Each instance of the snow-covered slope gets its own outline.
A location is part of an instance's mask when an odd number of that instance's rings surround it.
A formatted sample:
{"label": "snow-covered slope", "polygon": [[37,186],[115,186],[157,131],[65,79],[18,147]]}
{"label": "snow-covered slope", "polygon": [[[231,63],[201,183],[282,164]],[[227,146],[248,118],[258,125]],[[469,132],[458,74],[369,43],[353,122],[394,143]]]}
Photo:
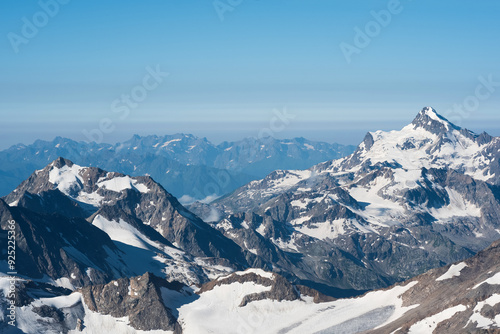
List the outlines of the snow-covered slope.
{"label": "snow-covered slope", "polygon": [[[291,284],[279,275],[258,269],[251,269],[220,277],[204,285],[196,291],[175,282],[169,283],[151,274],[147,274],[129,279],[120,279],[107,284],[84,288],[71,294],[49,291],[42,286],[33,286],[23,282],[20,291],[34,293],[34,299],[20,303],[16,309],[19,327],[27,333],[54,333],[65,329],[77,334],[76,326],[80,326],[83,333],[93,333],[105,329],[112,333],[170,333],[196,334],[201,333],[256,333],[267,334],[290,333],[426,333],[461,333],[494,332],[500,329],[499,313],[500,297],[498,290],[500,282],[500,242],[496,242],[472,258],[454,265],[435,269],[412,279],[383,290],[372,291],[356,298],[334,300],[304,286]],[[0,280],[0,287],[5,293],[9,283],[3,276]]]}
{"label": "snow-covered slope", "polygon": [[[415,275],[436,266],[456,261],[482,249],[500,236],[500,177],[499,171],[500,139],[484,134],[478,135],[454,125],[428,107],[420,112],[411,124],[398,131],[368,133],[355,152],[348,157],[319,164],[307,170],[275,171],[262,180],[253,181],[211,204],[217,211],[227,213],[215,226],[245,248],[243,233],[246,224],[285,251],[309,255],[294,264],[312,275],[299,276],[308,280],[315,276],[318,283],[329,282],[338,287],[361,289],[370,289]],[[260,216],[252,225],[241,214],[251,212]],[[333,259],[332,249],[343,254],[341,260]],[[258,254],[266,250],[253,247],[252,251]],[[364,277],[375,276],[367,280],[358,279],[361,272]],[[319,260],[324,266],[315,265]],[[351,278],[349,272],[356,273]]]}

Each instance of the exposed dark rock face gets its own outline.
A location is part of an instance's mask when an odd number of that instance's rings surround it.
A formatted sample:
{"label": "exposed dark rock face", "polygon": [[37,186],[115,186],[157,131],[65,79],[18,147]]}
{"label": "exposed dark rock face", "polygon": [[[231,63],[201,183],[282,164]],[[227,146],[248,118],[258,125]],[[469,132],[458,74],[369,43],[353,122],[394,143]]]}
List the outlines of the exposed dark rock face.
{"label": "exposed dark rock face", "polygon": [[43,305],[39,307],[33,307],[33,312],[44,318],[50,318],[54,319],[55,322],[62,322],[64,319],[64,313],[60,310],[52,306],[44,305]]}
{"label": "exposed dark rock face", "polygon": [[[66,276],[74,286],[81,286],[93,283],[101,283],[111,279],[113,270],[106,260],[112,253],[118,253],[118,250],[107,234],[80,218],[69,218],[55,214],[51,215],[36,214],[27,209],[16,207],[10,207],[0,198],[0,225],[3,231],[7,230],[8,221],[13,219],[16,223],[16,268],[19,274],[34,278],[41,278],[45,275],[55,280]],[[89,267],[93,269],[87,273]]]}
{"label": "exposed dark rock face", "polygon": [[68,217],[88,218],[89,212],[82,208],[83,205],[74,201],[62,193],[57,189],[41,191],[40,193],[32,194],[27,191],[22,193],[18,198],[17,206],[22,207],[41,214],[49,214],[56,213]]}
{"label": "exposed dark rock face", "polygon": [[104,314],[119,318],[127,316],[129,317],[130,324],[133,328],[146,331],[151,330],[170,330],[176,333],[181,333],[181,328],[171,310],[164,305],[161,292],[161,287],[173,290],[180,291],[184,285],[175,282],[171,283],[148,273],[141,276],[132,278],[123,278],[104,285],[97,285],[85,287],[80,290],[82,294],[84,302],[92,311]]}

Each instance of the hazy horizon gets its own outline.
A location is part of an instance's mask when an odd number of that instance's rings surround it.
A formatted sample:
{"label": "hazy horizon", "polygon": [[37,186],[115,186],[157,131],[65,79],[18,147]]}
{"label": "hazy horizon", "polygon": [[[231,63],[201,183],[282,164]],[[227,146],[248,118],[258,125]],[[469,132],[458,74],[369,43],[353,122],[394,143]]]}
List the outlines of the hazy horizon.
{"label": "hazy horizon", "polygon": [[[463,126],[479,131],[491,129],[493,135],[500,135],[495,125],[500,123],[500,75],[498,64],[500,45],[496,43],[500,2],[477,3],[442,1],[381,0],[360,3],[320,0],[313,3],[298,0],[280,1],[236,1],[222,11],[210,2],[189,3],[153,0],[146,3],[128,2],[87,2],[48,0],[25,2],[8,0],[0,3],[0,104],[3,120],[0,124],[0,150],[20,142],[27,144],[38,138],[45,139],[61,136],[83,141],[85,132],[100,131],[108,142],[122,140],[134,133],[157,134],[183,132],[206,137],[215,142],[258,135],[259,130],[270,126],[276,110],[286,110],[296,117],[279,132],[273,131],[276,137],[305,137],[309,139],[357,145],[367,131],[396,129],[410,122],[423,106],[432,106],[442,115],[454,114]],[[105,133],[99,127],[114,129]]]}
{"label": "hazy horizon", "polygon": [[[279,139],[289,139],[303,137],[308,140],[357,146],[363,139],[367,132],[373,132],[379,130],[387,131],[398,130],[412,121],[399,120],[395,121],[347,122],[325,123],[292,124],[282,131],[270,133],[272,137]],[[215,127],[211,128],[205,123],[193,123],[186,125],[174,125],[165,129],[160,124],[151,123],[146,126],[149,130],[136,131],[132,126],[123,126],[109,135],[103,135],[103,143],[113,144],[131,139],[134,134],[142,136],[155,135],[159,136],[172,135],[177,133],[190,134],[200,138],[206,137],[209,141],[216,145],[226,141],[236,141],[250,137],[258,138],[262,129],[270,129],[265,123],[241,124],[224,124],[226,129],[223,133],[220,128]],[[40,132],[32,131],[29,137],[25,134],[15,136],[16,128],[11,126],[12,132],[6,131],[0,133],[0,151],[15,145],[20,144],[28,145],[39,139],[47,141],[51,141],[58,137],[68,138],[77,141],[89,141],[81,133],[77,133],[77,129],[67,128],[63,130],[63,126],[51,125],[55,127],[50,131],[44,128]],[[500,136],[500,127],[491,122],[467,122],[461,126],[479,134],[484,131],[493,136]],[[183,128],[187,131],[176,131]]]}

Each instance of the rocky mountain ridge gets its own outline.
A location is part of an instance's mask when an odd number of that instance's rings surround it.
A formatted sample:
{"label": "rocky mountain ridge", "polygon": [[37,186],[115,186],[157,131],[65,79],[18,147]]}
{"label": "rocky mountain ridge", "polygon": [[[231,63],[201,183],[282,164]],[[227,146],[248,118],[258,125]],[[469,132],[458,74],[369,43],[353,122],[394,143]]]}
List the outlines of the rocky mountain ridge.
{"label": "rocky mountain ridge", "polygon": [[[59,262],[69,260],[79,263],[80,270],[52,271],[53,265],[40,267],[40,275],[46,274],[53,280],[63,280],[70,286],[81,286],[105,282],[113,278],[128,277],[149,271],[192,284],[203,283],[219,273],[260,264],[255,255],[242,250],[239,246],[183,207],[171,194],[149,177],[133,177],[113,172],[107,172],[95,167],[82,167],[62,158],[58,158],[43,169],[36,171],[9,195],[5,197],[0,208],[3,215],[14,216],[21,236],[26,232],[27,242],[19,244],[19,251],[45,259],[41,263],[52,260]],[[100,272],[106,278],[94,280],[88,270]],[[69,253],[60,258],[57,254],[56,248],[68,249]],[[92,260],[89,255],[102,248],[101,253]]]}

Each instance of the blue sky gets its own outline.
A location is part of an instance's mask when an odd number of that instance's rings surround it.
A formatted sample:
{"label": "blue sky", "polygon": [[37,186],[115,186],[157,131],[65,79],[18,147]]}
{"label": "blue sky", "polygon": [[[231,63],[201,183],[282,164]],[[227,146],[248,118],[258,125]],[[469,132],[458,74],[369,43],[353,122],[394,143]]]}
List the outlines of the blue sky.
{"label": "blue sky", "polygon": [[[457,105],[467,108],[451,116],[453,120],[476,131],[486,130],[499,136],[500,83],[500,46],[498,34],[500,30],[500,4],[495,1],[419,1],[246,0],[196,1],[164,0],[134,1],[58,0],[27,1],[5,0],[0,3],[0,108],[3,117],[0,126],[0,149],[19,142],[30,143],[36,138],[51,139],[58,135],[80,140],[86,139],[82,131],[99,130],[99,124],[104,118],[113,131],[101,132],[103,141],[110,142],[126,139],[134,133],[144,134],[191,133],[217,141],[258,135],[261,130],[270,128],[277,112],[293,115],[286,123],[272,129],[276,137],[304,136],[316,140],[357,144],[368,130],[399,128],[410,122],[423,106],[430,105],[446,116]],[[147,81],[150,89],[144,90],[144,79],[153,68],[169,74],[159,82]],[[117,106],[126,106],[121,97],[134,93],[137,98],[126,112],[118,112]],[[357,51],[346,58],[340,45],[355,47]],[[367,35],[370,43],[360,43],[357,31]],[[382,25],[375,18],[373,12],[385,19]],[[34,24],[36,32],[30,31],[25,25]]]}

